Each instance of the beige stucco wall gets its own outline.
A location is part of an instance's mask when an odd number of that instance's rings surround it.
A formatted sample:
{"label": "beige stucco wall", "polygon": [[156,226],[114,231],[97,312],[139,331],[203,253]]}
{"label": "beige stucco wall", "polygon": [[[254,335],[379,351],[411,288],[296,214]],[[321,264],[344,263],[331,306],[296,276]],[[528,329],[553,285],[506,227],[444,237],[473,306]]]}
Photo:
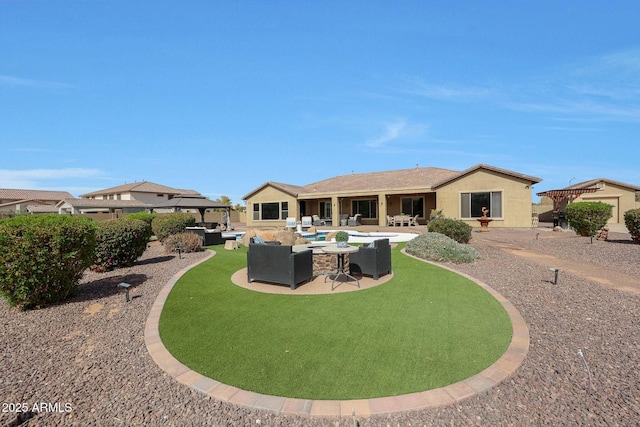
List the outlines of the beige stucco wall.
{"label": "beige stucco wall", "polygon": [[573,202],[588,201],[599,201],[610,204],[614,206],[613,212],[613,216],[608,223],[624,223],[624,213],[629,210],[636,208],[637,203],[635,201],[635,191],[627,187],[623,187],[608,182],[604,184],[604,189],[598,191],[594,193],[583,194]]}
{"label": "beige stucco wall", "polygon": [[270,186],[266,186],[261,190],[255,193],[249,198],[246,201],[246,224],[250,227],[276,227],[285,226],[286,220],[253,220],[253,203],[278,202],[288,202],[289,212],[288,216],[298,218],[298,204],[296,198],[275,188]]}
{"label": "beige stucco wall", "polygon": [[[436,201],[437,209],[441,209],[446,217],[461,219],[461,193],[468,192],[502,191],[502,218],[494,218],[488,227],[532,227],[532,195],[531,182],[522,180],[514,177],[480,169],[451,182],[437,190]],[[479,222],[475,219],[462,219],[474,228],[480,226]]]}

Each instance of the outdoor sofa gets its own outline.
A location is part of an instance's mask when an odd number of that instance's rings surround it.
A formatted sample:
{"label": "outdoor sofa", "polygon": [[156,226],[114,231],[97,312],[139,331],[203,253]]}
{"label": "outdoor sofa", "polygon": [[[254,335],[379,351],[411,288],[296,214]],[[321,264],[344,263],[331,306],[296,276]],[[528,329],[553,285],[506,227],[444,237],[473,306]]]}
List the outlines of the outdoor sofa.
{"label": "outdoor sofa", "polygon": [[286,285],[289,285],[292,290],[295,290],[297,285],[303,282],[312,280],[313,276],[313,259],[311,250],[306,250],[301,252],[293,253],[291,246],[279,245],[271,245],[250,243],[247,255],[247,268],[248,282],[261,281]]}
{"label": "outdoor sofa", "polygon": [[367,245],[360,247],[359,251],[354,253],[349,254],[349,264],[351,274],[355,274],[371,275],[376,281],[381,275],[391,273],[391,249],[389,239],[378,239]]}
{"label": "outdoor sofa", "polygon": [[184,231],[195,233],[199,235],[202,242],[202,246],[209,246],[213,245],[224,244],[228,240],[236,240],[236,236],[230,236],[226,237],[219,231],[208,230],[203,227],[186,227]]}

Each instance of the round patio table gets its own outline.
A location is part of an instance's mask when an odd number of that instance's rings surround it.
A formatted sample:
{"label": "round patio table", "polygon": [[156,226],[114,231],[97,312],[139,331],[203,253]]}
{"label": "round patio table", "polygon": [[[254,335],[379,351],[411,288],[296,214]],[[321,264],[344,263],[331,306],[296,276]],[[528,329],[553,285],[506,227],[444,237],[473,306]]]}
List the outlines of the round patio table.
{"label": "round patio table", "polygon": [[333,253],[337,254],[337,273],[327,274],[325,277],[325,282],[330,276],[334,276],[333,279],[331,289],[334,290],[335,283],[340,276],[345,276],[347,283],[351,278],[355,281],[358,287],[360,287],[358,279],[351,275],[345,272],[344,267],[344,258],[345,254],[357,252],[360,248],[357,246],[348,246],[344,247],[332,246],[322,247],[322,251],[326,253]]}

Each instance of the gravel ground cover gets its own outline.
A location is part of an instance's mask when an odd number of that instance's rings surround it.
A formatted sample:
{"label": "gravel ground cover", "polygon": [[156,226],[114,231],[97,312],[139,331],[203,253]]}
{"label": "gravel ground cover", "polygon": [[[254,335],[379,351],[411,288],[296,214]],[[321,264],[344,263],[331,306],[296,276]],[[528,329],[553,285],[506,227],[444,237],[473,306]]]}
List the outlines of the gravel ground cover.
{"label": "gravel ground cover", "polygon": [[[489,233],[474,233],[471,244],[481,252],[483,259],[473,264],[452,266],[486,283],[508,298],[521,313],[530,329],[531,341],[530,351],[522,367],[511,377],[496,387],[457,404],[436,409],[357,419],[360,426],[545,425],[637,425],[640,415],[640,299],[636,294],[619,291],[575,275],[563,274],[557,286],[550,283],[549,267],[500,249],[505,245],[601,266],[602,275],[616,271],[640,278],[640,245],[632,245],[628,235],[611,233],[609,242],[590,242],[570,232],[556,233],[542,230],[536,241],[536,230],[493,230]],[[0,426],[16,422],[16,404],[31,411],[37,403],[39,410],[22,425],[37,426],[89,425],[104,426],[136,425],[159,426],[354,426],[352,419],[333,420],[284,416],[243,408],[213,400],[178,383],[159,369],[150,358],[144,344],[144,325],[150,309],[159,291],[174,274],[206,256],[206,253],[186,254],[183,259],[166,253],[157,245],[151,245],[135,267],[104,274],[86,273],[77,295],[70,301],[42,310],[20,312],[0,302],[1,401]],[[116,285],[122,281],[133,283],[129,304]]]}

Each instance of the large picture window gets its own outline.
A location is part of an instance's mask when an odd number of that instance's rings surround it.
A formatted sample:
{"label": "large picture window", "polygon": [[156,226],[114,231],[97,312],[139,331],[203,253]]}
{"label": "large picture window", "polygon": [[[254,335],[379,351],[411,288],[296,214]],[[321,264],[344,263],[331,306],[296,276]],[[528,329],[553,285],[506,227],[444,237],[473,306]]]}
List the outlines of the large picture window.
{"label": "large picture window", "polygon": [[376,199],[364,199],[360,200],[352,200],[352,215],[360,214],[362,218],[377,218],[377,214],[376,209],[377,203]]}
{"label": "large picture window", "polygon": [[402,213],[413,217],[417,215],[420,219],[425,217],[424,212],[424,201],[423,197],[401,198],[402,208]]}
{"label": "large picture window", "polygon": [[288,202],[265,202],[261,203],[253,203],[253,220],[275,220],[286,219],[289,213]]}
{"label": "large picture window", "polygon": [[502,218],[502,192],[472,192],[467,193],[461,193],[461,218],[479,218],[483,216],[482,209],[485,206],[489,211],[489,217],[494,218]]}

